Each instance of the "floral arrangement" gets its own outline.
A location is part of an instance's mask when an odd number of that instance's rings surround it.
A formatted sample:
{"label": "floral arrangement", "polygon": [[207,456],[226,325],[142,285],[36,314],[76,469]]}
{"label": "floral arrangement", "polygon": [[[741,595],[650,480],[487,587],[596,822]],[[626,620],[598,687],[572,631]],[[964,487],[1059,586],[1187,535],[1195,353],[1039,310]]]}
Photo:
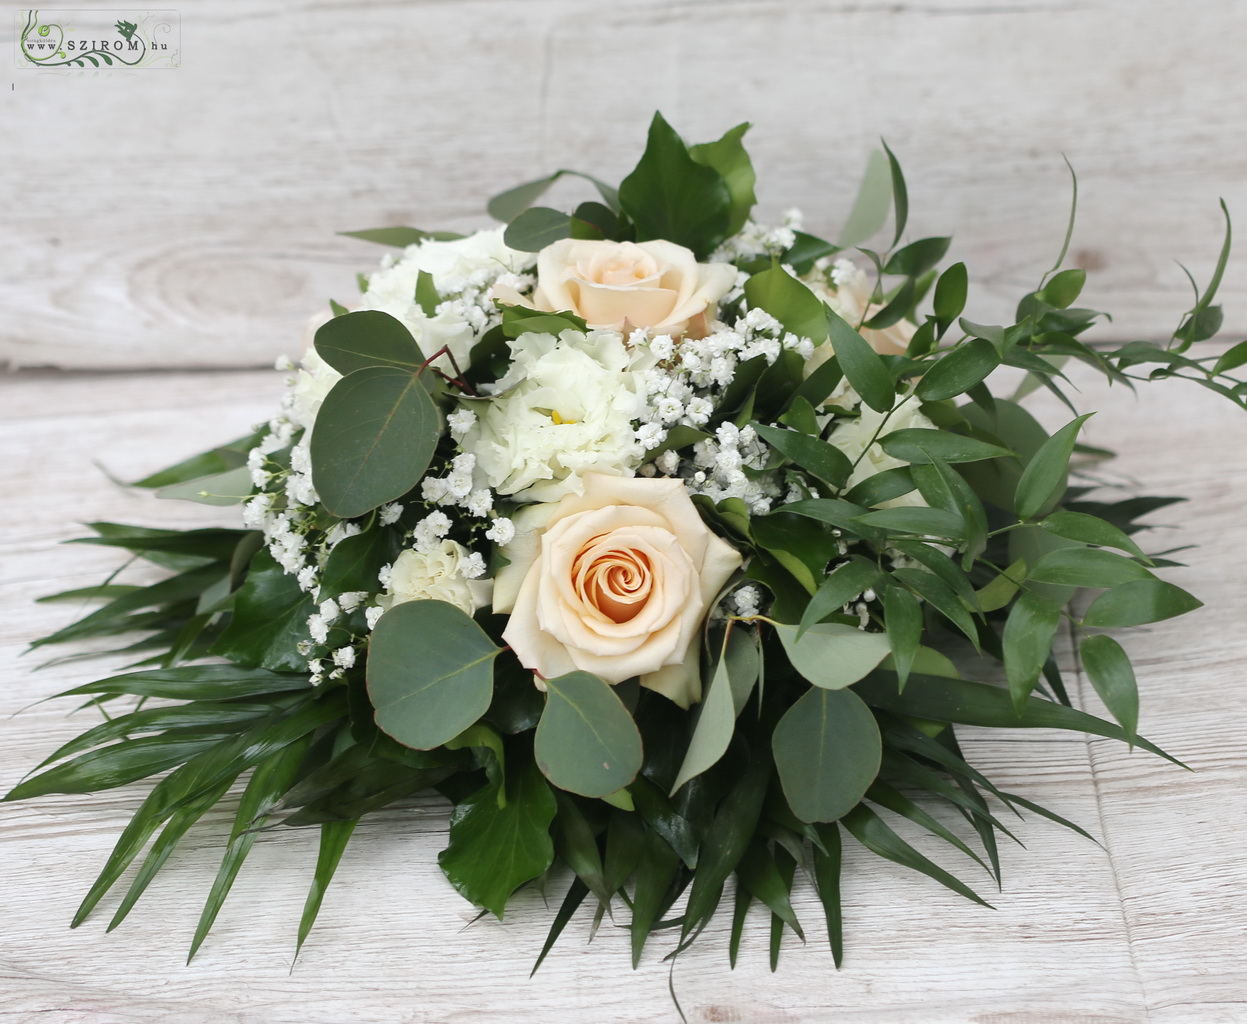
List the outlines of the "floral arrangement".
{"label": "floral arrangement", "polygon": [[[1085,274],[1056,262],[1006,326],[968,321],[966,266],[939,267],[949,239],[903,240],[909,206],[903,175],[890,150],[877,155],[836,244],[803,232],[795,212],[774,228],[751,221],[755,177],[739,125],[715,142],[689,146],[657,115],[640,162],[616,189],[582,174],[598,195],[568,213],[533,205],[563,171],[496,196],[488,209],[506,227],[462,236],[395,227],[353,234],[393,247],[351,308],[335,304],[289,377],[279,412],[252,434],[137,482],[163,496],[242,507],[242,528],[175,531],[97,522],[89,542],[117,547],[170,571],[153,586],[107,584],[57,597],[99,599],[103,606],[35,645],[140,632],[132,669],[66,692],[112,714],[58,750],[6,798],[95,791],[159,775],[73,920],[80,923],[142,854],[112,924],[122,921],[190,825],[218,802],[236,803],[233,827],[190,949],[199,949],[263,825],[318,826],[321,850],[297,939],[304,942],[350,834],[364,814],[430,788],[454,805],[440,867],[462,896],[501,918],[510,894],[562,865],[567,886],[542,958],[585,899],[602,915],[627,907],[635,965],[655,929],[677,927],[676,953],[694,941],[729,893],[733,963],[746,914],[756,901],[770,913],[773,959],[786,929],[802,935],[789,898],[800,866],[817,886],[836,963],[842,958],[841,845],[846,838],[982,904],[975,890],[894,831],[889,816],[907,819],[999,881],[1000,810],[1028,811],[1083,829],[995,785],[962,756],[955,726],[1062,728],[1115,738],[1169,758],[1137,733],[1137,684],[1116,631],[1188,612],[1200,602],[1159,576],[1168,561],[1139,547],[1137,517],[1172,499],[1119,498],[1078,480],[1080,461],[1112,454],[1083,445],[1062,367],[1072,359],[1126,385],[1176,375],[1247,405],[1247,343],[1206,356],[1193,353],[1221,324],[1213,299],[1229,250],[1167,344],[1092,345],[1081,338],[1103,314],[1075,306]],[[1083,667],[1114,722],[1072,708],[1051,648],[1063,623],[1073,627]],[[1016,400],[1040,386],[1069,406],[1072,419],[1050,436]],[[988,388],[1000,366],[1023,380],[1011,399]],[[892,212],[894,232],[885,252],[863,247]],[[930,810],[941,803],[966,826],[956,831]]]}

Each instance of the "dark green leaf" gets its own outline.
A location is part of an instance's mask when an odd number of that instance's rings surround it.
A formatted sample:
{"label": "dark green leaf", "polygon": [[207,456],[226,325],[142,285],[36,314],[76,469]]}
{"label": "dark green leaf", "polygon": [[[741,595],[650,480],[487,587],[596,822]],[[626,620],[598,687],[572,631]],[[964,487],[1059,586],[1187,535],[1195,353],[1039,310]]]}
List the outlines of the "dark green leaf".
{"label": "dark green leaf", "polygon": [[892,409],[895,401],[895,387],[891,374],[877,353],[852,327],[829,308],[825,308],[830,340],[840,367],[852,386],[866,404],[876,411],[886,413]]}
{"label": "dark green leaf", "polygon": [[286,574],[266,550],[254,557],[243,587],[235,594],[231,619],[212,647],[213,653],[242,665],[260,667],[278,672],[306,670],[307,657],[299,653],[298,644],[309,639],[307,619],[317,609],[311,594],[301,590],[294,576]]}
{"label": "dark green leaf", "polygon": [[637,166],[621,183],[619,191],[620,205],[636,227],[638,241],[657,239],[667,240],[691,249],[700,260],[706,258],[727,236],[733,206],[730,188],[717,170],[700,164],[691,157],[685,144],[660,114],[656,113],[650,126],[646,150]]}
{"label": "dark green leaf", "polygon": [[931,237],[918,240],[896,251],[888,261],[884,268],[884,273],[892,275],[904,275],[910,278],[917,278],[937,265],[946,253],[951,242],[951,237]]}
{"label": "dark green leaf", "polygon": [[1071,306],[1081,292],[1086,280],[1086,271],[1080,268],[1072,268],[1060,272],[1054,275],[1037,294],[1040,301],[1061,309]]}
{"label": "dark green leaf", "polygon": [[1098,546],[1119,548],[1141,558],[1146,558],[1143,552],[1126,533],[1104,520],[1089,514],[1064,510],[1059,510],[1052,513],[1037,525],[1056,536]]}
{"label": "dark green leaf", "polygon": [[876,564],[859,555],[855,555],[827,575],[807,605],[794,638],[799,640],[812,625],[836,612],[867,589],[875,585],[881,574]]}
{"label": "dark green leaf", "polygon": [[742,885],[804,940],[804,934],[791,905],[790,895],[791,879],[786,883],[781,875],[775,859],[762,839],[755,838],[748,846],[736,867],[737,876]]}
{"label": "dark green leaf", "polygon": [[931,861],[898,836],[886,823],[865,805],[858,807],[842,818],[841,823],[862,845],[879,856],[924,874],[968,899],[987,907],[992,906],[957,878]]}
{"label": "dark green leaf", "polygon": [[816,344],[828,337],[827,317],[824,312],[824,305],[807,286],[793,277],[779,265],[777,260],[773,259],[770,267],[750,277],[745,286],[746,300],[750,308],[761,308],[779,321],[786,330],[800,337],[808,338]]}
{"label": "dark green leaf", "polygon": [[534,763],[527,762],[508,775],[506,804],[500,808],[495,786],[488,786],[458,804],[451,816],[449,845],[439,856],[439,864],[454,888],[470,901],[490,911],[501,920],[508,896],[519,886],[543,874],[553,861],[554,847],[548,831],[558,808],[553,794]]}
{"label": "dark green leaf", "polygon": [[968,280],[967,271],[964,263],[959,262],[951,265],[943,271],[936,284],[933,301],[933,312],[941,327],[941,331],[958,318],[964,309],[968,291]]}
{"label": "dark green leaf", "polygon": [[689,155],[697,162],[712,168],[719,173],[726,185],[731,199],[729,218],[726,230],[729,236],[738,233],[744,225],[756,201],[754,190],[756,176],[749,156],[741,140],[751,124],[746,122],[729,129],[717,142],[700,144],[688,147]]}
{"label": "dark green leaf", "polygon": [[1107,634],[1084,637],[1079,649],[1081,661],[1091,683],[1105,705],[1121,725],[1131,743],[1137,731],[1139,701],[1136,680],[1129,658],[1118,642]]}
{"label": "dark green leaf", "polygon": [[630,784],[640,769],[643,757],[641,738],[633,719],[611,686],[595,675],[581,670],[546,680],[547,704],[535,736],[534,754],[541,770],[556,787],[590,797],[605,797]]}
{"label": "dark green leaf", "polygon": [[1137,562],[1112,552],[1093,548],[1069,547],[1050,551],[1042,556],[1026,575],[1028,579],[1035,582],[1077,587],[1108,588],[1136,580],[1153,579],[1152,574]]}
{"label": "dark green leaf", "polygon": [[313,882],[309,890],[299,924],[296,949],[296,958],[317,917],[326,891],[336,871],[346,847],[357,824],[357,820],[328,822],[321,825],[321,836]]}
{"label": "dark green leaf", "polygon": [[354,371],[337,383],[324,400],[313,428],[310,447],[314,484],[326,508],[335,516],[350,519],[403,496],[419,482],[426,470],[441,432],[440,416],[419,377],[397,367],[375,366]]}
{"label": "dark green leaf", "polygon": [[908,201],[906,183],[899,163],[885,141],[880,140],[888,159],[893,205],[895,213],[895,226],[892,246],[896,245],[902,236],[907,223],[908,211]]}
{"label": "dark green leaf", "polygon": [[916,385],[915,394],[924,402],[940,401],[961,395],[985,379],[1000,363],[1000,357],[993,343],[982,338],[972,338],[932,364]]}
{"label": "dark green leaf", "polygon": [[1040,676],[1043,666],[1051,653],[1052,643],[1061,621],[1061,605],[1038,594],[1028,592],[1021,596],[1010,611],[1003,633],[1004,664],[1013,701],[1020,714]]}
{"label": "dark green leaf", "polygon": [[841,840],[838,825],[832,823],[818,826],[817,833],[821,841],[822,849],[814,848],[814,878],[818,894],[823,907],[828,930],[829,942],[835,965],[839,969],[843,958],[843,927],[840,888],[840,879],[842,860]]}
{"label": "dark green leaf", "polygon": [[1014,454],[1009,449],[945,430],[925,428],[905,428],[883,435],[878,442],[885,452],[900,460],[913,464],[929,464],[934,456],[946,463],[963,463],[1003,457]]}
{"label": "dark green leaf", "polygon": [[427,232],[410,227],[398,226],[338,233],[343,236],[394,247],[404,248],[427,240],[446,241],[459,239],[463,236],[453,232]]}
{"label": "dark green leaf", "polygon": [[1059,500],[1065,489],[1069,460],[1081,426],[1092,414],[1087,414],[1078,417],[1053,434],[1040,448],[1026,466],[1018,483],[1014,498],[1014,506],[1020,520],[1032,519]]}
{"label": "dark green leaf", "polygon": [[786,430],[754,422],[750,424],[754,429],[770,446],[819,479],[836,488],[842,487],[852,473],[853,465],[846,455],[838,448],[817,438],[796,430]]}
{"label": "dark green leaf", "polygon": [[617,191],[592,176],[573,170],[561,169],[549,175],[514,187],[491,198],[487,205],[487,211],[494,219],[504,223],[509,223],[530,207],[558,179],[565,176],[579,177],[594,185],[610,209],[616,212],[620,209]]}
{"label": "dark green leaf", "polygon": [[311,688],[307,675],[281,674],[262,669],[246,668],[232,665],[200,665],[146,670],[114,676],[68,690],[56,695],[61,697],[91,694],[117,695],[122,694],[190,701],[236,700]]}
{"label": "dark green leaf", "polygon": [[903,587],[892,584],[887,587],[884,594],[884,617],[900,688],[904,687],[922,639],[923,615],[920,603],[912,593]]}
{"label": "dark green leaf", "polygon": [[1100,628],[1127,627],[1159,621],[1185,614],[1202,606],[1201,602],[1184,590],[1172,584],[1157,580],[1140,580],[1123,584],[1104,593],[1092,603],[1083,620],[1083,625]]}
{"label": "dark green leaf", "polygon": [[488,709],[493,691],[493,660],[502,652],[464,611],[444,601],[418,600],[394,605],[379,619],[372,634],[367,663],[368,694],[376,711],[377,727],[407,747],[426,751],[445,743],[477,721]]}
{"label": "dark green leaf", "polygon": [[945,538],[955,541],[965,540],[965,523],[961,516],[941,509],[916,507],[899,507],[868,512],[858,517],[856,521],[862,524],[896,533]]}

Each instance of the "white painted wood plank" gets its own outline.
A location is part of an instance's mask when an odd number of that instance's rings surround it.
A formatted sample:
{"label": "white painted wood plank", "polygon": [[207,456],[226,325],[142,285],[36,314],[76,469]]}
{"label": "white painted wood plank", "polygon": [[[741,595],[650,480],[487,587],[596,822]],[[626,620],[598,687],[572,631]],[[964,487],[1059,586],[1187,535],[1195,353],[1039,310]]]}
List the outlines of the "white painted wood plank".
{"label": "white painted wood plank", "polygon": [[[520,180],[570,165],[617,181],[638,157],[648,117],[659,107],[687,137],[705,139],[746,118],[757,125],[748,139],[761,175],[761,213],[772,218],[793,204],[806,210],[810,229],[835,234],[867,153],[884,135],[902,159],[912,183],[911,236],[954,232],[952,259],[966,259],[975,281],[969,314],[979,322],[1000,322],[1056,256],[1069,200],[1064,152],[1081,174],[1082,212],[1071,258],[1095,270],[1085,298],[1118,317],[1103,336],[1165,336],[1190,301],[1178,259],[1206,278],[1221,239],[1217,196],[1247,210],[1247,154],[1231,115],[1247,101],[1246,6],[1233,0],[1104,0],[1031,2],[756,0],[615,5],[569,0],[322,4],[306,0],[204,0],[182,12],[183,67],[170,71],[92,72],[12,71],[13,87],[0,105],[0,134],[12,141],[0,166],[6,242],[0,249],[0,365],[87,367],[260,366],[297,346],[303,318],[354,291],[354,272],[370,268],[377,251],[333,232],[400,223],[436,228],[477,227],[486,197]],[[1234,269],[1225,281],[1228,334],[1247,331],[1247,277]]]}
{"label": "white painted wood plank", "polygon": [[[1247,496],[1243,415],[1195,389],[1150,387],[1136,406],[1128,394],[1087,387],[1086,406],[1105,408],[1090,424],[1089,441],[1123,450],[1115,471],[1141,479],[1144,493],[1187,493],[1192,501],[1154,517],[1183,527],[1155,544],[1197,543],[1172,578],[1201,595],[1209,607],[1183,619],[1137,631],[1128,640],[1144,692],[1142,731],[1197,769],[1193,774],[1110,742],[1063,734],[967,732],[966,751],[996,781],[1086,826],[1103,839],[1103,849],[1034,818],[1018,825],[1028,849],[1004,846],[1005,892],[982,891],[999,909],[980,909],[901,869],[849,848],[845,891],[848,955],[840,973],[833,970],[817,902],[804,886],[795,901],[810,944],[787,943],[778,973],[768,971],[765,921],[753,916],[735,973],[725,964],[727,921],[720,919],[675,968],[674,985],[690,1021],[801,1022],[805,1024],[1241,1024],[1246,1018],[1247,861],[1242,796],[1247,779],[1246,692],[1241,683],[1247,603],[1239,569],[1247,552],[1240,511]],[[64,927],[145,789],[135,785],[97,795],[0,805],[0,1019],[20,1021],[335,1024],[342,1022],[619,1022],[674,1020],[667,993],[669,939],[659,938],[636,974],[627,969],[627,935],[607,925],[586,948],[587,915],[581,914],[533,981],[526,978],[550,918],[537,893],[524,894],[503,923],[479,921],[439,874],[435,856],[446,837],[446,811],[438,800],[416,800],[366,819],[348,851],[302,958],[290,973],[293,934],[315,853],[314,833],[281,831],[262,837],[198,960],[183,967],[184,950],[219,857],[228,813],[216,810],[191,834],[122,928],[106,936],[111,899],[76,933]],[[100,674],[111,665],[72,662],[31,673],[24,643],[68,621],[70,608],[29,603],[39,593],[94,581],[118,563],[108,551],[57,543],[80,533],[75,520],[105,518],[161,525],[227,521],[228,512],[153,500],[112,487],[90,464],[98,456],[118,476],[130,478],[240,431],[269,413],[281,375],[251,373],[23,374],[0,378],[0,454],[6,498],[0,543],[0,787],[6,788],[87,721],[50,702],[11,716],[31,702]],[[1059,423],[1066,414],[1040,403],[1046,422]],[[1087,686],[1075,699],[1096,706]]]}

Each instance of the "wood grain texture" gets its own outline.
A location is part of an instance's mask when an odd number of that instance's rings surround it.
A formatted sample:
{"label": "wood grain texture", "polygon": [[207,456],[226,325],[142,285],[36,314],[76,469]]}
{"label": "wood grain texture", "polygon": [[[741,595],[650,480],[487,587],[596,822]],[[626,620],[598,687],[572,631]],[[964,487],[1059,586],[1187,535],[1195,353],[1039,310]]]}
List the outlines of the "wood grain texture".
{"label": "wood grain texture", "polygon": [[[1242,1024],[1247,1021],[1247,861],[1243,795],[1247,770],[1243,563],[1247,558],[1241,511],[1247,499],[1247,422],[1229,404],[1175,384],[1147,388],[1140,401],[1079,378],[1087,407],[1104,409],[1090,422],[1088,440],[1123,452],[1110,471],[1140,493],[1182,493],[1192,500],[1154,518],[1182,529],[1152,534],[1153,547],[1195,544],[1171,578],[1200,595],[1208,607],[1182,619],[1134,631],[1127,641],[1144,693],[1141,731],[1192,766],[1192,773],[1111,742],[1062,733],[963,730],[969,758],[997,782],[1091,829],[1102,847],[1032,817],[1017,826],[1026,848],[1003,846],[1004,892],[975,880],[997,911],[975,907],[932,883],[848,845],[845,890],[848,953],[842,971],[833,969],[817,900],[803,881],[794,900],[810,944],[787,941],[778,973],[767,968],[766,921],[755,911],[734,973],[726,964],[727,921],[720,917],[675,968],[672,982],[690,1022],[828,1024]],[[105,936],[115,897],[74,933],[66,924],[147,787],[135,785],[87,797],[64,796],[0,806],[0,1021],[78,1024],[471,1024],[675,1021],[667,990],[671,939],[659,935],[636,974],[627,969],[627,936],[608,921],[586,947],[589,919],[582,912],[534,980],[527,976],[552,914],[535,890],[520,895],[502,922],[479,920],[440,875],[435,857],[447,838],[447,808],[437,799],[414,800],[365,819],[347,851],[311,938],[291,971],[294,932],[316,852],[315,833],[280,829],[261,838],[198,959],[184,967],[184,953],[217,865],[231,808],[216,809],[194,828],[123,927]],[[163,526],[229,522],[229,512],[157,500],[112,486],[91,463],[96,458],[120,478],[133,478],[265,419],[276,400],[280,375],[260,372],[132,374],[21,373],[0,378],[0,452],[6,508],[0,532],[0,788],[5,789],[88,722],[61,702],[31,703],[102,674],[118,663],[61,663],[36,672],[24,645],[70,620],[73,608],[30,603],[39,594],[95,582],[118,563],[109,550],[58,543],[82,533],[78,520],[108,519]],[[1084,707],[1097,707],[1066,649],[1062,654]],[[909,829],[908,834],[951,868],[957,862]],[[1068,418],[1059,407],[1036,403],[1049,425]],[[554,879],[549,898],[557,904],[566,880]]]}
{"label": "wood grain texture", "polygon": [[[571,0],[322,3],[317,0],[203,0],[181,12],[184,66],[170,71],[88,72],[18,71],[0,109],[0,131],[9,142],[0,169],[5,236],[0,257],[0,364],[84,368],[261,366],[298,347],[305,317],[354,292],[354,273],[374,266],[377,250],[333,232],[402,223],[433,228],[479,228],[485,199],[509,185],[569,165],[618,181],[639,155],[646,122],[659,107],[689,139],[709,139],[744,118],[756,123],[748,141],[761,175],[760,214],[773,219],[791,205],[805,209],[810,230],[835,234],[868,153],[883,135],[902,159],[913,186],[910,236],[955,233],[950,259],[965,259],[975,281],[968,313],[978,322],[1001,322],[1057,255],[1069,203],[1065,153],[1081,175],[1081,217],[1070,258],[1094,271],[1085,299],[1116,316],[1104,337],[1167,336],[1191,300],[1178,260],[1206,279],[1222,232],[1217,196],[1247,211],[1247,156],[1235,118],[1247,99],[1247,67],[1241,59],[1247,7],[1235,0],[1032,0],[1026,3],[953,0],[746,0],[612,5]],[[1233,268],[1224,289],[1230,335],[1247,331],[1247,277]]]}

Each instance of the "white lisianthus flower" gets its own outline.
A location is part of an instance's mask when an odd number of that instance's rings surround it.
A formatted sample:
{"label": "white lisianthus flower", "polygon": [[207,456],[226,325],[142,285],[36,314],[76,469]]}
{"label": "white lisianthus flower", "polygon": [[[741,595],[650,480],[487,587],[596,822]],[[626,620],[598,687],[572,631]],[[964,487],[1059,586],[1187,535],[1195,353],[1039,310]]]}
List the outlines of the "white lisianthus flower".
{"label": "white lisianthus flower", "polygon": [[476,565],[466,548],[452,540],[448,539],[416,549],[403,550],[390,568],[387,580],[387,592],[378,598],[378,605],[385,610],[409,601],[430,599],[444,601],[454,605],[470,615],[489,604],[492,594],[492,580],[469,579],[467,573],[475,573]]}
{"label": "white lisianthus flower", "polygon": [[428,239],[407,247],[400,258],[390,266],[371,274],[367,291],[377,296],[412,301],[420,271],[431,274],[440,292],[446,294],[483,287],[502,274],[520,273],[532,266],[536,259],[535,255],[511,249],[503,241],[505,227],[475,232],[461,239],[446,241]]}
{"label": "white lisianthus flower", "polygon": [[288,414],[291,421],[307,430],[311,429],[323,400],[342,375],[325,361],[314,348],[309,347],[303,355],[290,392]]}
{"label": "white lisianthus flower", "polygon": [[[881,431],[884,415],[863,404],[860,417],[854,419],[842,418],[827,440],[857,464],[847,482],[846,489],[850,489],[870,477],[888,470],[909,464],[886,453],[876,441],[872,442],[876,435],[883,436],[897,430],[915,428],[935,429],[934,423],[919,411],[919,404],[916,400],[901,398]],[[916,490],[899,497],[881,503],[879,507],[924,506],[927,504]]]}
{"label": "white lisianthus flower", "polygon": [[557,338],[549,334],[524,334],[510,343],[513,361],[507,374],[494,385],[498,396],[485,407],[462,441],[463,450],[476,454],[478,473],[493,491],[525,501],[552,501],[583,490],[581,475],[587,471],[631,477],[645,454],[632,426],[645,410],[645,386],[639,373],[628,370],[629,356],[620,334],[600,330],[587,334],[568,329]]}

